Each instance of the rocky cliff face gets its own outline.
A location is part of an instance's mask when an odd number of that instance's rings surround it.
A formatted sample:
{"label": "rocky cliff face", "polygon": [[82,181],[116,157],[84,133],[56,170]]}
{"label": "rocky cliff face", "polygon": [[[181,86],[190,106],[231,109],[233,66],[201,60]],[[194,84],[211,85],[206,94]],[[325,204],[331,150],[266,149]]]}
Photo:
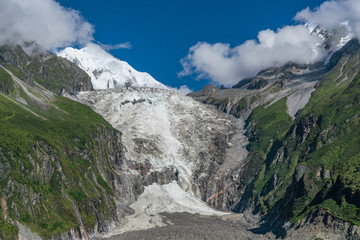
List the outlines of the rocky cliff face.
{"label": "rocky cliff face", "polygon": [[310,65],[300,65],[291,63],[279,68],[272,68],[262,71],[253,78],[241,80],[240,82],[229,89],[219,89],[213,85],[209,85],[200,91],[188,95],[203,103],[215,105],[219,110],[232,115],[238,118],[247,119],[252,110],[261,105],[270,105],[285,97],[287,98],[287,111],[294,119],[297,112],[304,107],[311,97],[311,93],[315,90],[314,86],[329,69],[321,63]]}
{"label": "rocky cliff face", "polygon": [[[256,220],[259,216],[264,222],[259,232],[272,231],[280,237],[285,237],[289,226],[299,227],[304,225],[293,225],[287,221],[297,222],[309,213],[313,218],[316,214],[322,215],[315,209],[322,209],[330,215],[350,222],[346,228],[338,229],[338,233],[344,234],[354,228],[354,224],[358,224],[358,205],[354,200],[358,194],[358,178],[355,172],[358,146],[357,141],[358,95],[357,86],[359,79],[358,41],[354,39],[333,55],[327,68],[305,73],[297,66],[266,70],[239,89],[219,89],[208,86],[201,91],[189,95],[202,102],[215,105],[219,110],[232,114],[246,121],[245,130],[249,141],[247,158],[242,163],[227,174],[219,175],[212,180],[216,182],[217,192],[209,202],[215,206],[223,206],[237,212],[245,212],[249,220]],[[304,84],[313,83],[307,91]],[[357,233],[350,233],[351,237],[358,237]],[[328,227],[336,224],[329,220]]]}
{"label": "rocky cliff face", "polygon": [[[27,46],[0,46],[0,64],[8,68],[14,74],[28,84],[33,85],[37,82],[47,89],[59,95],[64,91],[71,93],[82,91],[88,91],[93,89],[90,77],[81,69],[77,66],[64,58],[58,57],[42,49],[34,43],[28,43]],[[26,52],[22,49],[27,49]]]}
{"label": "rocky cliff face", "polygon": [[320,208],[311,213],[307,215],[302,219],[297,222],[287,233],[287,238],[290,239],[299,238],[307,240],[317,239],[340,240],[355,240],[360,238],[359,230],[360,232],[359,226],[357,226],[348,222],[335,217],[325,210]]}

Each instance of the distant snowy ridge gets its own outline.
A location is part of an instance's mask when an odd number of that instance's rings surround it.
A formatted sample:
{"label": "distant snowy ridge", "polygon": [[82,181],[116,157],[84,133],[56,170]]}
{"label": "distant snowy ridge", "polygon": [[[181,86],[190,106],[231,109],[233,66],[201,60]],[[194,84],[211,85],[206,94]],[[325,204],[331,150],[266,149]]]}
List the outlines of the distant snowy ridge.
{"label": "distant snowy ridge", "polygon": [[355,35],[349,23],[347,22],[340,23],[339,26],[331,30],[328,29],[322,26],[314,24],[309,22],[304,25],[309,29],[309,33],[319,36],[321,40],[317,45],[317,47],[323,48],[327,50],[331,53],[332,53],[342,48],[348,42],[355,37]]}
{"label": "distant snowy ridge", "polygon": [[92,83],[95,90],[114,88],[120,88],[125,86],[146,87],[161,88],[166,89],[167,87],[153,78],[150,74],[137,71],[126,62],[118,59],[114,57],[103,49],[98,45],[91,43],[81,49],[77,49],[70,47],[64,49],[57,54],[59,56],[67,59],[74,63],[84,70],[91,78]]}

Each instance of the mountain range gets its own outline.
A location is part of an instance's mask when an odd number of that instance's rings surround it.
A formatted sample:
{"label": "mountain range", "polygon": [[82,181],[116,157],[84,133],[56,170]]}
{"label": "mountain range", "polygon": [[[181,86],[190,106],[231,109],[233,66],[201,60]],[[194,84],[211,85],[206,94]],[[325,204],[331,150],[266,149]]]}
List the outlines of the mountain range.
{"label": "mountain range", "polygon": [[[272,239],[276,238],[331,239],[360,239],[360,231],[359,120],[360,44],[346,24],[333,32],[308,23],[309,30],[323,39],[317,47],[329,50],[329,55],[320,62],[313,64],[288,63],[283,66],[265,69],[252,78],[242,79],[230,88],[207,85],[200,91],[183,96],[169,89],[148,74],[136,71],[128,63],[118,60],[95,44],[90,44],[83,49],[66,48],[56,55],[41,49],[34,42],[23,45],[5,45],[0,47],[0,194],[0,239],[118,239],[133,239],[148,233],[156,226],[160,232],[175,227],[174,222],[183,218],[194,224],[184,231],[195,239],[197,230],[206,232],[215,239]],[[203,230],[202,226],[215,222],[225,230]]]}

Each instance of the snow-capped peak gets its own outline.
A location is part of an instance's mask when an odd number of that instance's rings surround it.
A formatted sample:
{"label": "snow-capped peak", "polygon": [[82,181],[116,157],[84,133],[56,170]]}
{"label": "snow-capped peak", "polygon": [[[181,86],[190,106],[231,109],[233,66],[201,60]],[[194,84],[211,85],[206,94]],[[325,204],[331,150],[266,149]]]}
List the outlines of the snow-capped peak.
{"label": "snow-capped peak", "polygon": [[167,87],[153,78],[150,74],[142,72],[138,72],[127,63],[116,58],[94,43],[90,43],[85,47],[81,49],[77,49],[70,47],[66,48],[57,54],[58,56],[63,57],[78,65],[81,68],[90,76],[94,89],[99,90],[97,89],[119,88],[125,86],[148,87],[161,88],[166,89]]}
{"label": "snow-capped peak", "polygon": [[328,29],[322,26],[311,23],[306,23],[305,26],[309,29],[310,33],[319,36],[321,40],[317,45],[318,47],[323,48],[329,51],[330,52],[334,52],[340,49],[341,48],[354,37],[354,34],[350,25],[349,22],[346,21],[331,29]]}

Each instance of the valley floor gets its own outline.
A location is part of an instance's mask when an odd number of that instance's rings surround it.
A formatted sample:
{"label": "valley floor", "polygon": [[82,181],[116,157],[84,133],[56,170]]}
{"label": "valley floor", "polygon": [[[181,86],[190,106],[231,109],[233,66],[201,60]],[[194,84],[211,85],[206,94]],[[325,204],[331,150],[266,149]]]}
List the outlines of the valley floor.
{"label": "valley floor", "polygon": [[270,239],[274,239],[274,236],[253,234],[250,230],[253,226],[247,222],[241,214],[231,214],[223,216],[206,216],[197,214],[183,213],[171,213],[173,214],[163,213],[163,220],[167,225],[163,227],[154,228],[143,230],[128,232],[108,238],[104,238],[103,240],[130,240],[134,239],[143,240],[164,240],[162,239],[171,240],[201,240],[205,239],[218,240],[245,240],[256,239],[261,240]]}

